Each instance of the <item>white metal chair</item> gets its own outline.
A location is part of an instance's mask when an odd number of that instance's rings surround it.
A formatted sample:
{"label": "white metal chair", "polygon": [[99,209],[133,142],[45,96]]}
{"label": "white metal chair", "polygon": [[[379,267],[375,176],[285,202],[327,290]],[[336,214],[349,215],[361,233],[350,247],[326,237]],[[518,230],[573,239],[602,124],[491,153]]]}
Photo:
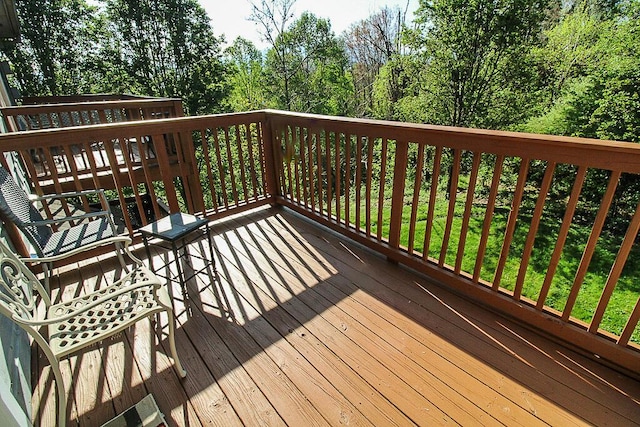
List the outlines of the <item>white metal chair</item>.
{"label": "white metal chair", "polygon": [[[108,286],[71,300],[52,305],[49,295],[31,271],[4,243],[0,242],[0,313],[11,319],[27,332],[42,349],[50,362],[57,387],[58,401],[58,424],[62,427],[66,422],[66,396],[59,363],[63,357],[118,333],[142,319],[163,311],[167,313],[170,348],[177,372],[180,377],[186,376],[177,354],[174,337],[175,321],[170,297],[165,285],[132,254],[128,254],[137,263],[123,278]],[[45,305],[45,310],[37,309],[40,301]]]}
{"label": "white metal chair", "polygon": [[45,288],[49,293],[49,279],[54,262],[102,245],[114,244],[116,248],[116,253],[123,269],[127,269],[122,253],[131,242],[130,237],[118,235],[110,210],[86,213],[48,220],[44,219],[35,203],[47,203],[51,201],[95,194],[101,199],[102,206],[109,207],[103,190],[92,190],[34,197],[30,198],[17,184],[9,172],[0,165],[0,215],[3,220],[12,222],[22,233],[32,246],[35,252],[31,257],[22,260],[32,263],[42,263],[44,272],[44,280]]}

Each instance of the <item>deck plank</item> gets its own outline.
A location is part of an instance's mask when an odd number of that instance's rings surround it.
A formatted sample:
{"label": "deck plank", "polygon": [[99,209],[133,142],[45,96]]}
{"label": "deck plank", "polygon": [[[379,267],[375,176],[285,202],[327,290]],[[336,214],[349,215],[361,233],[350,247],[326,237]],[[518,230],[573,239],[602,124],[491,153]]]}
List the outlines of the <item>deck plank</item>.
{"label": "deck plank", "polygon": [[[176,338],[187,379],[177,378],[168,347],[166,318],[139,323],[119,337],[62,362],[69,402],[67,409],[71,425],[98,425],[135,403],[147,393],[152,393],[171,426],[230,425],[399,425],[461,424],[466,425],[640,425],[640,382],[615,371],[520,325],[517,321],[494,314],[431,282],[428,278],[388,262],[383,258],[284,209],[262,209],[211,224],[216,254],[216,269],[209,269],[188,282],[185,294],[176,283],[171,286],[178,323]],[[76,296],[119,273],[114,256],[58,271],[55,298]],[[34,425],[53,425],[55,418],[53,385],[47,360],[34,359]],[[169,252],[154,247],[155,266],[164,273],[175,271],[175,263],[161,270],[160,261],[172,261]],[[196,242],[189,250],[208,252],[206,240]],[[84,279],[84,289],[72,286],[79,277]],[[193,269],[203,265],[193,258]],[[137,255],[144,257],[144,250],[137,248]]]}
{"label": "deck plank", "polygon": [[[281,278],[282,283],[278,283],[278,279],[266,276],[267,267],[262,272],[265,276],[264,283],[256,283],[259,276],[252,261],[246,258],[238,258],[236,267],[243,270],[266,295],[271,291],[273,299],[281,301],[281,305],[288,313],[305,326],[306,331],[301,333],[312,334],[367,381],[374,384],[383,384],[387,386],[383,393],[393,404],[415,421],[420,420],[439,422],[449,419],[448,415],[435,403],[428,400],[416,390],[398,370],[400,366],[388,360],[388,355],[381,351],[376,352],[378,360],[371,358],[371,349],[364,348],[371,344],[367,338],[362,339],[345,334],[350,328],[343,328],[344,325],[334,325],[325,318],[328,314],[324,311],[331,308],[312,295],[314,288],[323,286],[322,281],[310,289],[297,288],[295,276],[287,274]],[[252,251],[252,257],[256,263],[264,267],[267,263],[260,251]],[[262,316],[271,316],[275,308],[271,308]],[[239,242],[231,240],[230,251]],[[369,360],[368,364],[363,364],[362,360]],[[233,281],[236,288],[239,280]],[[321,311],[322,315],[310,308]],[[237,252],[233,257],[241,257]],[[227,259],[228,264],[235,261]],[[466,421],[471,422],[471,416]],[[275,277],[279,273],[273,273]]]}
{"label": "deck plank", "polygon": [[[330,286],[315,286],[319,294],[326,299],[325,305],[328,314],[332,306],[340,307],[342,311],[337,313],[334,326],[359,336],[369,336],[368,341],[378,343],[380,350],[388,354],[394,354],[393,365],[404,366],[414,375],[422,376],[427,381],[431,381],[430,387],[440,390],[448,403],[468,399],[481,408],[496,408],[492,411],[488,410],[489,415],[503,422],[531,425],[535,420],[527,420],[522,409],[514,405],[502,396],[489,390],[478,390],[477,380],[471,378],[462,370],[448,361],[414,336],[409,335],[408,331],[416,330],[416,324],[364,292],[359,292],[359,288],[348,281],[342,280],[340,275],[325,281]],[[265,232],[251,223],[248,228],[254,237]],[[479,420],[483,421],[487,414],[478,413],[476,408],[466,408]],[[291,247],[279,245],[276,250],[286,256]],[[265,236],[266,240],[277,242],[281,241]],[[300,275],[305,269],[298,268],[296,272]],[[309,265],[310,270],[316,269],[314,265]],[[298,248],[296,253],[300,253],[303,248]]]}
{"label": "deck plank", "polygon": [[[428,347],[414,339],[413,352],[410,337],[404,334],[404,331],[377,314],[384,311],[385,305],[373,300],[361,305],[354,302],[366,297],[366,293],[358,292],[358,288],[354,286],[346,293],[331,286],[315,286],[313,289],[326,300],[309,300],[310,304],[322,307],[323,316],[328,318],[333,314],[332,324],[337,329],[341,329],[361,346],[370,344],[368,352],[373,356],[380,353],[393,356],[388,362],[389,366],[400,367],[407,371],[406,377],[415,381],[417,377],[432,390],[439,390],[439,395],[432,393],[430,399],[438,399],[438,406],[452,413],[467,413],[485,425],[492,422],[487,415],[496,418],[493,422],[500,420],[517,424],[531,425],[536,420],[528,420],[523,411],[508,402],[502,407],[498,408],[496,401],[500,402],[500,397],[483,390],[474,397],[484,402],[480,406],[471,399],[474,384],[467,385],[470,379],[466,373],[454,367],[448,367],[443,359],[433,352],[427,357],[422,356],[429,351]],[[417,361],[433,366],[432,374]],[[495,406],[496,410],[483,413],[481,408]],[[251,235],[258,236],[260,231],[251,226]],[[286,254],[287,248],[278,247],[277,252]],[[307,269],[297,268],[297,275],[301,274]],[[408,358],[398,349],[408,353],[414,357]],[[453,381],[456,375],[463,378],[459,382]],[[464,424],[472,421],[468,419],[459,419]],[[335,278],[326,280],[325,284],[330,284]],[[358,319],[366,318],[367,322],[361,323]],[[358,318],[352,317],[351,313],[357,313]],[[288,278],[287,283],[292,284],[292,278]],[[277,274],[288,274],[284,270]],[[459,388],[465,392],[460,394]]]}
{"label": "deck plank", "polygon": [[[514,322],[494,314],[440,288],[432,285],[426,280],[403,268],[390,268],[382,263],[379,257],[366,250],[360,250],[357,255],[364,263],[349,263],[372,279],[358,282],[362,287],[368,286],[368,292],[381,297],[385,289],[379,286],[369,286],[376,280],[384,280],[388,287],[405,297],[405,303],[398,308],[427,327],[430,317],[421,306],[410,301],[425,301],[425,293],[448,304],[428,304],[429,312],[439,316],[443,320],[430,328],[446,338],[442,343],[456,343],[469,355],[484,362],[475,366],[471,374],[488,366],[502,371],[506,380],[515,379],[515,383],[523,384],[525,388],[519,390],[524,406],[534,403],[533,408],[539,413],[547,406],[550,414],[557,414],[557,404],[578,416],[599,424],[611,422],[612,416],[623,424],[630,422],[637,423],[640,415],[640,384],[636,381],[608,370],[609,376],[623,379],[620,387],[625,398],[620,399],[620,392],[608,387],[600,387],[591,385],[596,379],[585,380],[582,375],[555,358],[555,353],[566,352],[580,366],[591,367],[602,366],[530,331]],[[295,224],[305,229],[305,237],[316,249],[324,247],[327,254],[336,254],[334,262],[338,263],[349,253],[345,248],[356,249],[356,244],[347,244],[332,234],[320,234],[305,221],[293,216],[287,216],[287,224]],[[361,276],[342,270],[345,278],[357,281]],[[386,295],[383,300],[393,307],[394,300]],[[404,286],[412,281],[420,286]],[[534,345],[531,340],[537,341],[539,345]]]}
{"label": "deck plank", "polygon": [[[276,335],[258,337],[263,345],[278,362],[285,373],[293,379],[298,387],[308,396],[312,397],[311,401],[327,418],[332,425],[347,423],[359,425],[380,425],[380,421],[389,424],[393,419],[378,410],[369,401],[364,405],[360,404],[356,407],[343,397],[340,386],[347,384],[344,379],[332,375],[327,379],[324,371],[318,371],[318,366],[307,362],[308,353],[299,349],[303,341],[309,342],[304,346],[308,351],[311,346],[317,347],[324,346],[301,322],[277,304],[264,289],[256,285],[249,277],[257,276],[254,272],[245,270],[248,264],[244,263],[240,268],[237,264],[232,274],[233,286],[236,291],[241,292],[244,298],[254,300],[253,310],[247,312],[254,316],[250,323],[267,321],[278,334]],[[298,308],[299,317],[306,319],[316,317],[317,313],[312,311],[307,307]],[[333,355],[329,354],[325,357],[332,360],[328,367],[345,372],[344,367],[340,366],[341,361]],[[282,337],[286,337],[287,345],[277,345],[278,351],[273,351],[274,345],[269,342],[282,341]],[[407,425],[408,419],[401,417],[399,421],[393,423],[399,425]],[[386,403],[379,398],[374,402],[382,405]],[[227,268],[231,269],[232,261],[226,260]],[[263,307],[263,312],[258,312],[255,306]],[[397,412],[396,408],[389,406],[389,410]],[[348,372],[347,377],[353,377],[353,372]],[[323,353],[328,354],[327,349],[322,349]],[[360,396],[355,402],[363,401]],[[304,357],[297,356],[300,352]],[[365,420],[365,416],[371,417]],[[300,368],[300,373],[296,372]]]}

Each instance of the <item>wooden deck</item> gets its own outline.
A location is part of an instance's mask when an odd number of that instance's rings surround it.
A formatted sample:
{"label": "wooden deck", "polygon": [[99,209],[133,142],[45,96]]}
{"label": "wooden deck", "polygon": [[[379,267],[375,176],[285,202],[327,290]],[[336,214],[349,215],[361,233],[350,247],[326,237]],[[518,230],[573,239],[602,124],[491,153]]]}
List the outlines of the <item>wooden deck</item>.
{"label": "wooden deck", "polygon": [[[155,324],[143,321],[121,336],[62,362],[70,401],[67,410],[71,425],[95,426],[105,422],[151,392],[172,426],[216,426],[409,425],[640,425],[640,382],[610,369],[502,317],[469,302],[396,265],[283,209],[269,208],[211,224],[217,253],[216,267],[190,281],[185,295],[176,285],[172,290],[178,319],[177,342],[187,377],[181,381],[175,374],[168,353],[166,318]],[[64,298],[83,291],[72,284],[80,275],[86,288],[96,286],[119,271],[117,260],[108,258],[60,270],[59,285]],[[45,358],[35,350],[33,373],[35,425],[54,425],[53,379]],[[206,238],[192,246],[193,253],[205,249]],[[169,256],[160,250],[156,254],[156,266]]]}

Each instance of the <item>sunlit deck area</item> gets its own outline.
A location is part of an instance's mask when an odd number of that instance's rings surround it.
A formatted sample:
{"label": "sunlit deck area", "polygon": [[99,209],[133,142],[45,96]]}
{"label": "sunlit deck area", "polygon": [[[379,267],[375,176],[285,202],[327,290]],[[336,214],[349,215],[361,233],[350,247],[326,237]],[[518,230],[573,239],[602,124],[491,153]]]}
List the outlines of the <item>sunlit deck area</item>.
{"label": "sunlit deck area", "polygon": [[[215,266],[189,281],[185,294],[176,283],[171,290],[178,321],[177,344],[188,377],[181,381],[174,371],[166,338],[166,318],[152,324],[144,320],[118,337],[68,359],[61,364],[69,398],[67,413],[71,425],[94,426],[104,423],[151,392],[171,426],[216,426],[409,425],[635,425],[640,423],[640,383],[523,326],[445,290],[422,275],[416,274],[286,209],[266,207],[210,223],[217,257]],[[54,298],[70,296],[97,287],[107,278],[121,271],[117,259],[108,255],[61,268],[52,289]],[[54,389],[48,363],[35,345],[32,371],[34,387],[33,408],[36,425],[49,426],[55,423]],[[156,268],[170,258],[170,252],[157,249],[154,255]],[[189,251],[208,253],[206,238],[191,245]],[[84,282],[84,290],[73,287],[79,275]],[[144,259],[144,249],[139,245],[136,254]],[[194,257],[193,269],[202,266]]]}

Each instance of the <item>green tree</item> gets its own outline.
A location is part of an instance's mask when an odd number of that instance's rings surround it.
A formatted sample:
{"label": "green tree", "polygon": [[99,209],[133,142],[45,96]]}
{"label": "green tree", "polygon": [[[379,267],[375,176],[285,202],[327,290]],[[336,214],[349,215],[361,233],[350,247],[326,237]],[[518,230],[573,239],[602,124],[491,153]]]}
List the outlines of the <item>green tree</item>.
{"label": "green tree", "polygon": [[640,1],[625,2],[623,15],[599,22],[593,15],[579,11],[565,17],[563,21],[546,33],[547,43],[535,53],[539,62],[546,64],[541,67],[549,80],[544,83],[548,90],[544,103],[547,107],[519,129],[532,132],[640,142],[640,18]]}
{"label": "green tree", "polygon": [[115,35],[114,39],[120,50],[117,67],[125,70],[132,79],[130,91],[146,95],[166,97],[182,97],[186,110],[191,114],[197,114],[224,111],[226,107],[223,101],[228,90],[226,83],[226,70],[221,58],[220,46],[221,40],[215,37],[206,13],[196,0],[103,0]]}
{"label": "green tree", "polygon": [[85,0],[16,0],[16,6],[21,28],[21,40],[13,46],[3,46],[2,50],[12,65],[17,85],[23,96],[35,96],[77,94],[90,90],[92,80],[86,66],[95,46],[91,36],[101,28],[97,13],[97,8],[88,4]]}
{"label": "green tree", "polygon": [[[351,66],[351,72],[353,76],[355,92],[355,114],[359,117],[372,116],[374,109],[374,83],[382,68],[386,65],[385,74],[385,93],[377,98],[383,99],[392,105],[400,98],[402,92],[401,83],[402,69],[399,65],[403,63],[398,60],[391,61],[398,58],[402,53],[403,46],[401,36],[401,32],[406,20],[406,12],[402,12],[399,8],[393,9],[386,7],[368,18],[352,25],[343,36]],[[390,118],[385,114],[378,114],[377,117]]]}
{"label": "green tree", "polygon": [[318,18],[312,14],[305,12],[284,32],[277,37],[273,48],[268,51],[265,70],[266,74],[267,89],[271,97],[274,106],[293,111],[335,115],[349,115],[352,109],[351,102],[353,91],[352,81],[348,69],[348,62],[344,46],[331,30],[329,21]]}
{"label": "green tree", "polygon": [[[544,19],[548,0],[470,0],[437,0],[433,1],[421,0],[415,19],[418,27],[408,33],[408,45],[413,49],[413,69],[420,72],[412,77],[412,84],[406,96],[422,100],[405,102],[410,105],[427,106],[434,111],[424,112],[424,117],[437,123],[457,126],[502,127],[513,120],[513,116],[520,112],[508,112],[514,105],[505,105],[504,99],[511,99],[514,95],[505,92],[517,90],[508,86],[511,82],[526,80],[527,69],[521,66],[531,43],[535,42]],[[502,114],[489,114],[493,109],[503,108]]]}
{"label": "green tree", "polygon": [[249,41],[239,36],[230,47],[226,49],[225,54],[232,68],[230,75],[230,81],[231,91],[229,97],[229,101],[233,111],[245,111],[265,108],[267,105],[264,87],[264,70],[262,53]]}

